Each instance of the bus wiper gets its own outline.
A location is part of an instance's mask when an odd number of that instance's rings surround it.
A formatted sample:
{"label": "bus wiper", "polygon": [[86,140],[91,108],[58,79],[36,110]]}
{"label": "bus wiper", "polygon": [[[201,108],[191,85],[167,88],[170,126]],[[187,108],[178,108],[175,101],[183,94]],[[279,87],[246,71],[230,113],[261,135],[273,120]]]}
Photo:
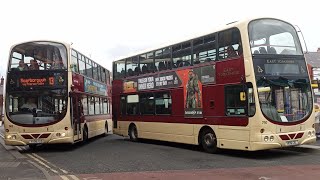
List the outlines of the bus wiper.
{"label": "bus wiper", "polygon": [[307,79],[298,79],[293,82],[294,86],[294,87],[299,88],[305,88],[309,86],[309,83],[305,80]]}
{"label": "bus wiper", "polygon": [[281,76],[280,76],[278,80],[272,80],[268,79],[264,76],[259,79],[258,83],[260,83],[259,81],[262,81],[260,82],[262,83],[257,85],[262,86],[269,86],[269,85],[282,87],[286,87],[290,84],[289,83],[288,79]]}

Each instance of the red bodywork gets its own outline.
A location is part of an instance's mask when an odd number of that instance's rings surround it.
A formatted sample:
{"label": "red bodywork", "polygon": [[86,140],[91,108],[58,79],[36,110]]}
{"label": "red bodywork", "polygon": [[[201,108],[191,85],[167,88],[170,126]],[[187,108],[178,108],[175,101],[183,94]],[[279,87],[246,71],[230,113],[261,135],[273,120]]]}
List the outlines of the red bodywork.
{"label": "red bodywork", "polygon": [[[160,73],[167,73],[176,71],[179,76],[185,71],[192,68],[193,69],[206,66],[215,66],[215,75],[216,79],[214,83],[210,83],[202,84],[203,113],[203,117],[199,118],[186,118],[184,115],[184,90],[182,85],[178,87],[174,87],[163,89],[149,90],[149,92],[153,92],[168,90],[171,92],[172,102],[172,115],[120,115],[120,95],[131,94],[137,94],[134,92],[123,93],[124,86],[123,85],[125,79],[119,80],[113,80],[112,88],[113,110],[113,119],[117,121],[131,121],[154,122],[176,123],[197,124],[222,125],[235,126],[248,126],[248,117],[244,117],[238,116],[234,117],[225,115],[225,93],[224,89],[225,85],[234,84],[239,84],[245,81],[244,61],[243,57],[228,59],[217,62],[212,62],[200,64],[179,69],[168,70]],[[150,76],[156,74],[156,73],[140,76],[139,78]],[[130,81],[132,79],[137,78],[137,76],[133,78],[127,78],[126,81]],[[140,92],[148,92],[145,90]],[[214,106],[210,105],[214,102]]]}

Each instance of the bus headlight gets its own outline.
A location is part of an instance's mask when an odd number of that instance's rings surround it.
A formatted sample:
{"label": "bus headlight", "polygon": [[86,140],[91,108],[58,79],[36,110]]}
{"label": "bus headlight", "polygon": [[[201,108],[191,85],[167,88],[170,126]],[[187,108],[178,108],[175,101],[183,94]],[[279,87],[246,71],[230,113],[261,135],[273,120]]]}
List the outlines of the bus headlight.
{"label": "bus headlight", "polygon": [[315,136],[315,131],[312,131],[311,135],[314,136]]}
{"label": "bus headlight", "polygon": [[270,141],[273,142],[274,140],[274,136],[270,136]]}
{"label": "bus headlight", "polygon": [[59,137],[65,137],[66,135],[66,133],[62,132],[64,133],[56,133],[56,136]]}
{"label": "bus headlight", "polygon": [[308,137],[311,137],[311,133],[312,135],[311,131],[308,131]]}
{"label": "bus headlight", "polygon": [[264,139],[265,142],[268,142],[269,138],[268,136],[265,136]]}
{"label": "bus headlight", "polygon": [[16,135],[8,135],[7,134],[6,139],[10,139],[15,140],[16,139]]}

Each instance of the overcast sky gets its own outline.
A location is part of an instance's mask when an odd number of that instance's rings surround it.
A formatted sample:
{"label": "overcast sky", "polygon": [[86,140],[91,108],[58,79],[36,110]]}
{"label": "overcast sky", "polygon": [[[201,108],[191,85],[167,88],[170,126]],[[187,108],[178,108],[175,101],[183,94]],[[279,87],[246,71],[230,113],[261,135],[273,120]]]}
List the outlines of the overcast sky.
{"label": "overcast sky", "polygon": [[113,60],[146,49],[155,48],[167,43],[181,40],[191,37],[195,34],[207,33],[214,29],[230,22],[240,20],[247,17],[264,16],[279,18],[299,26],[303,33],[309,51],[316,51],[320,44],[320,26],[318,19],[319,8],[315,1],[270,0],[266,1],[248,0],[227,0],[221,1],[207,0],[91,0],[9,0],[0,2],[0,75],[5,76],[10,46],[21,41],[36,40],[53,40],[73,43],[73,47],[91,58],[95,61],[111,70]]}

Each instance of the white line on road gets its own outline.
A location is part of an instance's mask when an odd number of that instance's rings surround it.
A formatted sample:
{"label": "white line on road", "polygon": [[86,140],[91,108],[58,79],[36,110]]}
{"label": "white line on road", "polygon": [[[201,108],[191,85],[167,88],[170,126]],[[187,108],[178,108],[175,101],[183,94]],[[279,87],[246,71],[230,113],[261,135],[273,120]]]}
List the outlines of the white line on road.
{"label": "white line on road", "polygon": [[51,166],[55,168],[60,170],[61,171],[65,174],[69,174],[67,173],[69,172],[63,169],[58,167],[45,159],[38,155],[34,153],[32,153],[33,156],[41,160]]}
{"label": "white line on road", "polygon": [[74,175],[69,175],[69,177],[70,177],[74,180],[81,180],[79,178]]}
{"label": "white line on road", "polygon": [[43,168],[36,163],[30,160],[27,161],[32,164],[39,169],[40,169],[45,176],[47,180],[51,179],[51,177],[49,173]]}
{"label": "white line on road", "polygon": [[34,160],[36,161],[43,166],[47,168],[53,172],[57,174],[59,174],[58,171],[55,170],[48,165],[37,158],[32,155],[28,154],[26,155],[28,156]]}
{"label": "white line on road", "polygon": [[312,145],[300,145],[299,147],[307,148],[316,149],[320,149],[320,146]]}
{"label": "white line on road", "polygon": [[64,180],[69,180],[69,178],[63,175],[61,175],[60,178]]}
{"label": "white line on road", "polygon": [[4,139],[4,135],[1,133],[0,132],[0,136]]}

